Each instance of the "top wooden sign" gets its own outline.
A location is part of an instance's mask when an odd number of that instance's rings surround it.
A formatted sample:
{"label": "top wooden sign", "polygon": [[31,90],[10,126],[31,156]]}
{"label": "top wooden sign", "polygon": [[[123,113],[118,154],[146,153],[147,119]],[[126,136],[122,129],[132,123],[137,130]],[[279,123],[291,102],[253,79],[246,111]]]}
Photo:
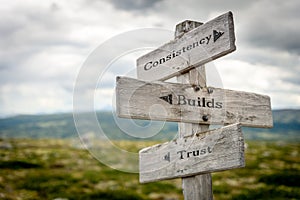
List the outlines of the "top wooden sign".
{"label": "top wooden sign", "polygon": [[153,51],[137,59],[137,77],[140,79],[149,81],[158,80],[166,80],[186,71],[232,52],[236,49],[235,42],[233,16],[231,12],[228,12],[192,30],[185,34],[180,38],[173,40]]}

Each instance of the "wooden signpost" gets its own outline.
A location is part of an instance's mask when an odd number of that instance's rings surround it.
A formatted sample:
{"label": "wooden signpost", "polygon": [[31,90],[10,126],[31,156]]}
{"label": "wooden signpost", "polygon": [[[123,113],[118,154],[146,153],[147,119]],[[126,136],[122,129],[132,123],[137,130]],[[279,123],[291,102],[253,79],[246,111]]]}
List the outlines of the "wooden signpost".
{"label": "wooden signpost", "polygon": [[235,124],[213,130],[185,137],[182,139],[178,139],[165,143],[146,148],[140,151],[140,181],[142,183],[181,177],[185,177],[201,173],[215,172],[244,166],[244,143],[240,125],[238,124]]}
{"label": "wooden signpost", "polygon": [[258,127],[273,127],[272,114],[270,106],[270,97],[253,93],[228,90],[217,88],[202,88],[188,84],[171,83],[163,82],[147,82],[135,79],[124,77],[117,77],[117,84],[116,89],[118,114],[120,117],[129,118],[160,120],[179,122],[199,123],[204,124],[230,124],[240,122],[243,126]]}
{"label": "wooden signpost", "polygon": [[235,41],[233,21],[233,17],[231,12],[228,12],[186,33],[179,38],[175,39],[153,51],[141,57],[137,61],[137,71],[139,79],[152,81],[153,80],[165,80],[197,66],[201,65],[227,54],[235,50]]}
{"label": "wooden signpost", "polygon": [[[175,39],[155,50],[137,59],[137,72],[139,80],[125,77],[117,77],[116,97],[117,103],[117,113],[119,117],[145,119],[173,121],[178,122],[178,138],[169,142],[142,149],[139,153],[140,159],[140,182],[142,183],[182,177],[182,183],[184,198],[188,200],[213,199],[212,189],[211,172],[227,170],[244,166],[244,143],[241,126],[269,128],[273,126],[270,98],[268,96],[251,93],[207,87],[204,64],[210,61],[225,55],[235,50],[235,38],[232,12],[228,12],[204,24],[192,21],[186,21],[176,25]],[[208,130],[210,124],[221,124],[227,126],[214,130]],[[160,82],[177,75],[177,83]]]}

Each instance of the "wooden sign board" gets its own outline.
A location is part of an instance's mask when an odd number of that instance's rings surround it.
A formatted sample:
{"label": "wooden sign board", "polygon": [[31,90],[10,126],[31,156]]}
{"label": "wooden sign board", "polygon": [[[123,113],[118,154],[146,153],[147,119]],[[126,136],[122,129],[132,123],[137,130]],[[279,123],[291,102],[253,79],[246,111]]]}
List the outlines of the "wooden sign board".
{"label": "wooden sign board", "polygon": [[228,12],[184,34],[181,38],[173,40],[153,51],[137,59],[137,78],[150,81],[155,80],[166,80],[183,72],[208,62],[232,52],[236,49],[235,44],[234,26],[232,13]]}
{"label": "wooden sign board", "polygon": [[143,149],[139,152],[140,182],[142,183],[175,178],[180,177],[185,177],[203,173],[207,173],[226,170],[245,166],[244,157],[244,142],[240,124],[234,124],[206,132],[193,135],[180,139],[176,139],[166,143],[157,145]]}
{"label": "wooden sign board", "polygon": [[217,88],[197,88],[197,86],[192,86],[188,84],[170,83],[157,81],[155,82],[147,82],[131,78],[123,77],[117,77],[116,95],[117,105],[117,113],[119,117],[127,118],[161,120],[180,122],[198,123],[205,124],[227,124],[240,123],[244,126],[267,128],[273,126],[272,113],[270,103],[270,97],[253,93],[228,90]]}

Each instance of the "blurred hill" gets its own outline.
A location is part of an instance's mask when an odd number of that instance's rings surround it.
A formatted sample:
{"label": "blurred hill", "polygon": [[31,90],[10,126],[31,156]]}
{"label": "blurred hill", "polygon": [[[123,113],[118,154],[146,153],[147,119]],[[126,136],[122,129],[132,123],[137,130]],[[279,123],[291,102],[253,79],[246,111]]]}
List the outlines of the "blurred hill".
{"label": "blurred hill", "polygon": [[[63,114],[39,115],[23,115],[7,118],[0,119],[0,137],[3,138],[71,138],[78,137],[72,113],[67,113]],[[271,129],[247,128],[242,128],[246,139],[257,140],[296,141],[300,141],[300,110],[274,110],[273,113],[274,127]],[[117,125],[111,112],[97,112],[96,114],[100,125],[107,137],[114,140],[139,140],[123,132]],[[177,132],[177,123],[167,122],[159,133],[152,137],[147,138],[151,140],[162,140],[160,139],[168,140],[173,139]],[[149,121],[139,120],[135,120],[135,123],[141,126],[145,126],[149,125]],[[128,123],[127,119],[122,119],[123,125]]]}

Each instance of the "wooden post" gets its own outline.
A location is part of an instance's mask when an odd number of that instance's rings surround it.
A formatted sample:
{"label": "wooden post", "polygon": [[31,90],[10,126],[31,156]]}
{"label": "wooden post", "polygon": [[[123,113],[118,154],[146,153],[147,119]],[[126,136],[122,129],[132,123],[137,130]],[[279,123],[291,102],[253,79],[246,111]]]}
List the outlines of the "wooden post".
{"label": "wooden post", "polygon": [[[213,199],[211,173],[207,174],[199,175],[190,177],[182,178],[182,185],[184,197],[185,200],[209,200]],[[206,87],[206,80],[205,65],[200,66],[200,67],[193,69],[186,73],[181,75],[177,76],[177,83],[188,83],[195,86],[195,89],[200,89],[196,87]],[[180,138],[192,134],[205,131],[209,129],[209,125],[203,125],[191,123],[178,123],[178,133]],[[193,21],[188,21],[188,20],[176,25],[175,38],[179,38],[183,36],[187,32],[203,24],[202,23]]]}
{"label": "wooden post", "polygon": [[[264,127],[272,127],[273,123],[271,113],[270,98],[264,95],[213,88],[207,88],[205,68],[204,64],[234,51],[235,47],[235,41],[233,19],[232,13],[228,12],[204,24],[188,20],[176,25],[175,39],[167,43],[155,50],[137,59],[137,75],[140,80],[117,77],[116,95],[118,116],[126,118],[151,119],[153,115],[155,120],[178,121],[178,138],[166,143],[156,145],[142,149],[139,153],[140,159],[140,182],[143,183],[182,177],[182,185],[185,200],[213,200],[211,172],[236,168],[244,166],[244,144],[241,126]],[[235,124],[207,132],[210,124]],[[158,110],[152,110],[150,116],[150,108],[156,104],[164,106],[169,111],[163,113]],[[177,84],[164,82],[159,82],[177,76]],[[216,151],[211,145],[212,140],[217,142]],[[219,165],[223,161],[227,166]],[[211,156],[206,157],[207,151]],[[226,149],[232,153],[227,154]],[[199,155],[205,156],[200,159]],[[230,135],[235,138],[226,137]],[[222,159],[218,159],[221,154]],[[218,162],[209,162],[214,160]]]}
{"label": "wooden post", "polygon": [[[142,149],[139,153],[140,159],[140,182],[144,183],[182,177],[183,192],[185,200],[213,200],[211,172],[236,168],[244,166],[244,143],[241,126],[269,128],[273,126],[273,122],[271,113],[270,98],[265,95],[213,88],[207,88],[205,68],[204,64],[234,51],[235,47],[235,41],[233,19],[232,13],[228,12],[204,24],[188,20],[176,25],[175,39],[153,51],[137,59],[137,75],[140,80],[129,78],[117,77],[116,100],[118,117],[144,119],[151,119],[162,120],[179,122],[178,138],[166,143],[156,145]],[[210,124],[234,124],[219,129],[208,131]],[[152,110],[150,116],[150,108],[157,104],[165,107],[169,111],[163,113],[158,110]],[[177,84],[160,81],[169,79],[177,75]],[[211,147],[212,141],[216,141],[216,146]],[[218,162],[210,162],[214,160]]]}

